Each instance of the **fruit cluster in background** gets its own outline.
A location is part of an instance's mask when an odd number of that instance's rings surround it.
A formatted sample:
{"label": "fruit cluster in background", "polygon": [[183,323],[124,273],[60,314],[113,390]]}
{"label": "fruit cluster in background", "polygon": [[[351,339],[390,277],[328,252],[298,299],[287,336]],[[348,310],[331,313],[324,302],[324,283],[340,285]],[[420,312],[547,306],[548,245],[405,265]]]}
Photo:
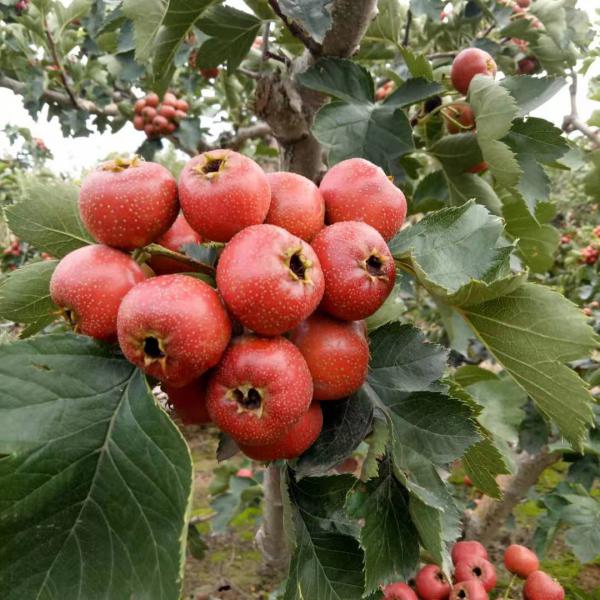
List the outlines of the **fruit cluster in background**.
{"label": "fruit cluster in background", "polygon": [[[98,243],[75,250],[62,259],[51,277],[50,290],[53,301],[76,331],[110,343],[117,340],[125,357],[159,382],[185,423],[213,422],[233,439],[248,457],[266,461],[298,457],[314,443],[322,428],[321,402],[346,398],[362,386],[368,372],[369,348],[364,320],[379,309],[395,285],[395,263],[386,242],[400,230],[406,215],[406,198],[379,167],[363,159],[348,159],[329,169],[318,188],[312,181],[293,173],[265,173],[252,159],[230,150],[214,150],[196,156],[185,165],[177,182],[165,167],[136,158],[105,162],[83,179],[78,203],[83,223]],[[189,246],[218,253],[215,261],[201,262],[184,253]]]}
{"label": "fruit cluster in background", "polygon": [[[440,567],[434,564],[428,564],[421,568],[411,583],[399,582],[388,584],[383,590],[385,600],[488,600],[490,594],[496,587],[497,580],[496,569],[483,545],[476,541],[461,541],[454,544],[451,554],[453,565],[452,583],[447,579]],[[535,553],[522,545],[512,544],[504,551],[504,565],[507,571],[513,575],[503,598],[507,599],[512,597],[511,592],[518,578],[523,580],[523,600],[564,600],[565,593],[561,585],[544,571],[539,570],[539,561]]]}
{"label": "fruit cluster in background", "polygon": [[133,118],[133,124],[135,129],[145,132],[148,139],[156,139],[173,133],[178,127],[180,121],[186,117],[189,109],[188,103],[182,99],[178,99],[172,92],[166,92],[163,97],[162,102],[157,94],[152,92],[135,102],[134,109],[135,115]]}

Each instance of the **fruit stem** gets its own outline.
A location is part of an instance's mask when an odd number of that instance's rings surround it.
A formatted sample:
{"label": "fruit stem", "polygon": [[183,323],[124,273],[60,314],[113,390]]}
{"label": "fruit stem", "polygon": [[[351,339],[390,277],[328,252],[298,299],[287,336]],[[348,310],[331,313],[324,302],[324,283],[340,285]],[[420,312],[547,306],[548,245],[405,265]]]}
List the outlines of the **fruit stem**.
{"label": "fruit stem", "polygon": [[171,258],[194,267],[203,273],[214,276],[215,272],[215,268],[212,266],[196,260],[182,253],[173,251],[166,248],[155,243],[151,243],[142,250],[152,255],[166,256],[165,257]]}
{"label": "fruit stem", "polygon": [[509,594],[514,583],[516,579],[516,574],[513,574],[504,595],[503,596],[503,600],[509,600]]}

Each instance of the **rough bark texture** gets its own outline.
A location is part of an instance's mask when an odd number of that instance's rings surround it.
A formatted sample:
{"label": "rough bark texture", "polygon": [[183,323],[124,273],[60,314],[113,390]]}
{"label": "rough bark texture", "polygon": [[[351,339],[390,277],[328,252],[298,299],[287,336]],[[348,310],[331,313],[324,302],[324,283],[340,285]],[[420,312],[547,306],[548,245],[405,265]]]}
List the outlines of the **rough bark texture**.
{"label": "rough bark texture", "polygon": [[[257,83],[255,111],[257,115],[267,123],[280,148],[281,169],[297,173],[318,182],[324,169],[323,149],[310,131],[316,112],[326,101],[326,97],[301,87],[296,83],[296,76],[310,67],[317,56],[348,57],[355,53],[371,21],[377,15],[377,0],[335,0],[332,9],[332,26],[319,50],[311,44],[302,56],[292,62],[287,69],[262,76]],[[256,537],[257,543],[268,567],[284,567],[289,559],[283,527],[283,512],[279,473],[275,466],[270,466],[266,472],[264,482],[263,523]],[[269,0],[272,7],[277,2]]]}
{"label": "rough bark texture", "polygon": [[544,470],[561,459],[560,453],[551,453],[544,451],[531,455],[526,453],[522,454],[516,474],[512,476],[498,476],[499,487],[503,490],[503,498],[499,501],[483,496],[479,505],[471,514],[468,520],[465,533],[466,539],[476,539],[485,545],[493,541],[508,517],[514,509],[526,496],[530,488],[535,485]]}

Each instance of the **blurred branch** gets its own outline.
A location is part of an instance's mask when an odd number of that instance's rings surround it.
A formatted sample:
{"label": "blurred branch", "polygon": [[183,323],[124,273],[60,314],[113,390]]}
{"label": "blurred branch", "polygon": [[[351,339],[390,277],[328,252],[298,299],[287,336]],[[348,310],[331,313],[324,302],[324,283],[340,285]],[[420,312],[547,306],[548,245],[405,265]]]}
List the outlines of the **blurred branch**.
{"label": "blurred branch", "polygon": [[261,122],[254,125],[239,128],[235,134],[228,139],[226,138],[223,139],[224,146],[231,149],[236,150],[240,149],[247,140],[258,138],[264,138],[272,133],[269,125]]}
{"label": "blurred branch", "polygon": [[284,14],[279,5],[277,0],[267,0],[273,10],[293,36],[300,40],[307,49],[314,55],[320,55],[322,48],[322,46],[313,40],[298,24],[291,20]]}
{"label": "blurred branch", "polygon": [[407,13],[407,19],[405,28],[404,35],[402,42],[402,47],[407,47],[409,42],[410,34],[410,30],[412,22],[413,14],[412,16],[412,11],[409,9]]}
{"label": "blurred branch", "polygon": [[566,132],[571,132],[575,130],[578,130],[591,140],[595,148],[600,148],[600,133],[590,127],[583,121],[579,117],[577,106],[577,90],[578,86],[577,75],[573,69],[571,69],[571,84],[569,88],[570,94],[571,110],[570,114],[566,115],[563,120],[562,129]]}

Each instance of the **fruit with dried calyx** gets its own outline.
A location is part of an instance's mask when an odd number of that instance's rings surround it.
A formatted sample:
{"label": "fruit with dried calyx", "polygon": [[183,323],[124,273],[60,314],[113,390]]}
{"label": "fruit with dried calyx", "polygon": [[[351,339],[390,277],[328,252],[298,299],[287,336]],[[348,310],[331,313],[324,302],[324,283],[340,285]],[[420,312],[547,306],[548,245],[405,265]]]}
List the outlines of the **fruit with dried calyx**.
{"label": "fruit with dried calyx", "polygon": [[475,75],[482,75],[494,78],[497,71],[496,63],[490,54],[478,48],[471,47],[463,50],[457,54],[453,61],[451,68],[451,77],[452,83],[456,90],[463,94],[467,94],[471,82]]}

